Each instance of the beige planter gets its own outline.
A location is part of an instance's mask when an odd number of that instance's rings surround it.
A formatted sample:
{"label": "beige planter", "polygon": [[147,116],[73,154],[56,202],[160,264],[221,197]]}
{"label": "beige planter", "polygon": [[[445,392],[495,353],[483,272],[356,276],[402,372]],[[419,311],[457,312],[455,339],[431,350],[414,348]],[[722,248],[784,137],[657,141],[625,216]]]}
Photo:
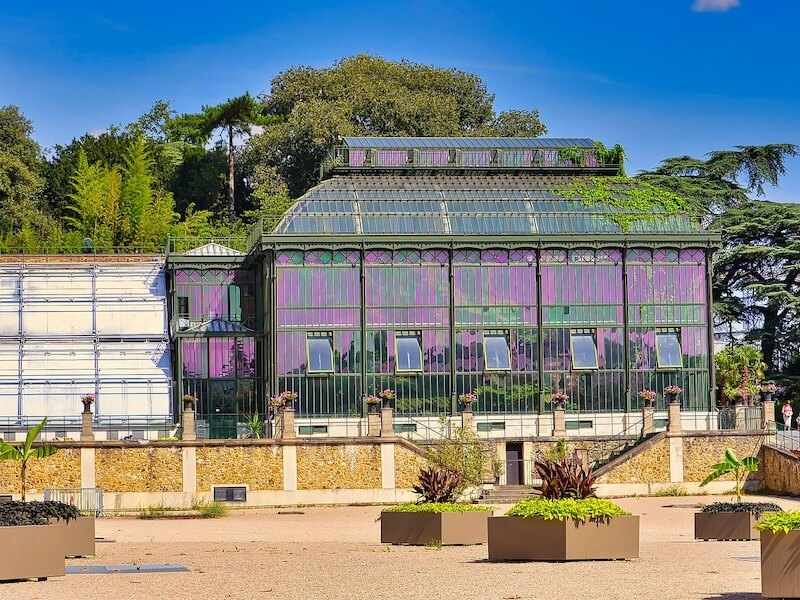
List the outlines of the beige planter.
{"label": "beige planter", "polygon": [[762,597],[767,598],[800,598],[800,530],[794,530],[787,533],[774,533],[767,531],[760,532]]}
{"label": "beige planter", "polygon": [[59,522],[57,525],[65,529],[65,557],[76,557],[93,556],[96,554],[95,549],[95,517],[79,517],[78,519],[69,521],[69,523]]}
{"label": "beige planter", "polygon": [[56,525],[47,525],[0,527],[0,581],[27,579],[43,579],[65,575],[64,547],[65,543],[65,527]]}
{"label": "beige planter", "polygon": [[546,520],[538,518],[506,517],[493,517],[488,519],[488,552],[490,560],[572,561],[579,560],[627,559],[639,557],[639,516],[617,516],[604,523]]}
{"label": "beige planter", "polygon": [[393,544],[424,545],[438,542],[444,545],[466,545],[487,543],[487,520],[492,513],[488,511],[468,511],[466,512],[432,513],[419,512],[415,513],[381,512],[381,542]]}
{"label": "beige planter", "polygon": [[713,540],[753,540],[758,539],[757,531],[753,528],[758,521],[750,512],[723,512],[719,513],[695,513],[695,539]]}

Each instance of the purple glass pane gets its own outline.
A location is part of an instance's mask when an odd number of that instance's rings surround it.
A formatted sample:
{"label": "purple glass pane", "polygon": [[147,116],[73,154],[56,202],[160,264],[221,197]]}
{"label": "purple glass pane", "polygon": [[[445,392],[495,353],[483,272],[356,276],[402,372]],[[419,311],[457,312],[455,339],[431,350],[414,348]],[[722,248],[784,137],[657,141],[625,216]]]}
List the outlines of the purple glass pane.
{"label": "purple glass pane", "polygon": [[541,262],[546,263],[565,263],[567,260],[567,254],[566,250],[550,249],[542,250],[541,255]]}
{"label": "purple glass pane", "polygon": [[454,264],[480,264],[480,252],[476,250],[458,250],[454,252],[453,259]]}
{"label": "purple glass pane", "polygon": [[575,249],[569,251],[568,262],[573,263],[593,263],[595,260],[595,254],[593,250],[589,249]]}
{"label": "purple glass pane", "polygon": [[622,304],[622,269],[620,265],[543,265],[541,269],[542,273],[542,303],[547,305]]}
{"label": "purple glass pane", "polygon": [[349,165],[355,167],[359,167],[364,166],[365,162],[365,151],[358,149],[351,149],[349,152]]}
{"label": "purple glass pane", "polygon": [[408,161],[408,155],[406,150],[378,150],[377,155],[377,165],[382,166],[397,167],[406,165]]}
{"label": "purple glass pane", "polygon": [[427,250],[422,252],[422,256],[421,259],[423,263],[442,264],[447,264],[449,260],[448,254],[446,250]]}
{"label": "purple glass pane", "polygon": [[647,263],[652,262],[652,253],[650,250],[641,248],[635,248],[627,251],[627,260],[630,262]]}
{"label": "purple glass pane", "polygon": [[175,277],[177,283],[187,283],[190,279],[189,272],[185,270],[177,270]]}
{"label": "purple glass pane", "polygon": [[421,257],[420,252],[415,250],[399,250],[394,252],[393,257],[393,264],[419,264]]}
{"label": "purple glass pane", "polygon": [[461,155],[461,164],[464,166],[487,166],[491,164],[491,150],[462,150]]}
{"label": "purple glass pane", "polygon": [[455,350],[456,368],[456,372],[477,372],[483,370],[482,359],[482,333],[478,330],[472,330],[468,331],[460,331],[456,332],[456,346]]}
{"label": "purple glass pane", "polygon": [[328,250],[315,250],[311,251],[307,251],[304,256],[304,263],[308,265],[323,265],[330,264],[332,260],[332,252]]}
{"label": "purple glass pane", "polygon": [[254,338],[238,338],[236,353],[236,360],[238,377],[249,378],[257,377],[256,350],[256,344]]}
{"label": "purple glass pane", "polygon": [[235,378],[235,338],[215,338],[208,338],[209,356],[209,378]]}
{"label": "purple glass pane", "polygon": [[193,283],[201,283],[202,279],[202,276],[200,272],[196,270],[188,271],[189,275],[189,281]]}
{"label": "purple glass pane", "polygon": [[392,260],[392,255],[391,251],[385,250],[371,250],[365,253],[365,264],[391,264]]}
{"label": "purple glass pane", "polygon": [[680,253],[680,263],[703,264],[705,260],[705,253],[703,249],[683,249]]}
{"label": "purple glass pane", "polygon": [[447,331],[439,330],[423,330],[422,336],[423,368],[424,372],[440,373],[446,373],[450,371],[449,360],[450,353],[448,349],[448,341],[449,335]]}
{"label": "purple glass pane", "polygon": [[508,251],[496,249],[489,249],[481,252],[481,262],[484,264],[508,264],[509,255]]}
{"label": "purple glass pane", "polygon": [[448,166],[448,150],[423,149],[419,151],[418,159],[421,166]]}
{"label": "purple glass pane", "polygon": [[517,249],[510,252],[509,260],[511,263],[522,264],[534,264],[536,261],[536,257],[535,250],[531,249]]}
{"label": "purple glass pane", "polygon": [[208,376],[206,356],[207,341],[202,339],[183,339],[181,342],[181,350],[183,366],[183,376],[189,378],[204,378]]}
{"label": "purple glass pane", "polygon": [[277,337],[277,365],[279,375],[283,375],[295,373],[303,373],[306,361],[305,336],[305,332],[278,332]]}
{"label": "purple glass pane", "polygon": [[629,352],[631,367],[633,369],[647,370],[656,368],[655,337],[655,330],[651,329],[645,329],[643,330],[631,330],[630,335]]}
{"label": "purple glass pane", "polygon": [[622,252],[618,249],[605,248],[597,250],[596,254],[596,258],[597,262],[610,262],[615,264],[621,262],[622,256]]}

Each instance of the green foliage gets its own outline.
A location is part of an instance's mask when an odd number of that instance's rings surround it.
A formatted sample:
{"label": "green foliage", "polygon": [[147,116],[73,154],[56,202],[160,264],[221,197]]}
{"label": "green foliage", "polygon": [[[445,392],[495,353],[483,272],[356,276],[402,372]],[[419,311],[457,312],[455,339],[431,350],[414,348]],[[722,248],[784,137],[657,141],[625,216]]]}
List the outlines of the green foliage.
{"label": "green foliage", "polygon": [[566,459],[569,453],[569,447],[567,441],[562,438],[557,441],[554,445],[545,452],[545,457],[551,461],[560,461]]}
{"label": "green foliage", "polygon": [[48,525],[52,519],[68,522],[80,516],[78,509],[63,502],[51,501],[41,502],[37,501],[27,502],[13,502],[0,503],[0,526]]}
{"label": "green foliage", "polygon": [[688,490],[683,486],[679,484],[671,484],[661,488],[657,490],[653,493],[651,495],[655,497],[665,497],[684,496],[688,495]]}
{"label": "green foliage", "polygon": [[259,439],[263,436],[264,432],[265,421],[257,412],[252,415],[246,417],[245,424],[247,428],[247,433],[246,437]]}
{"label": "green foliage", "polygon": [[44,458],[54,454],[59,450],[51,446],[42,446],[34,447],[33,445],[36,439],[47,422],[47,416],[41,422],[28,431],[24,443],[20,446],[14,446],[0,439],[0,460],[12,460],[20,462],[20,472],[21,494],[22,501],[24,502],[26,498],[26,474],[28,461],[32,458]]}
{"label": "green foliage", "polygon": [[727,448],[724,453],[722,461],[712,466],[712,471],[700,484],[701,487],[722,476],[728,474],[733,474],[735,478],[735,491],[737,498],[737,502],[741,502],[742,491],[741,486],[742,480],[746,473],[758,471],[759,462],[758,458],[751,456],[739,460],[731,448]]}
{"label": "green foliage", "polygon": [[429,460],[435,465],[443,469],[460,472],[462,476],[462,480],[456,488],[456,492],[461,492],[468,487],[478,486],[482,483],[484,470],[487,466],[488,458],[482,443],[475,432],[457,426],[449,437],[428,447]]}
{"label": "green foliage", "polygon": [[606,216],[624,231],[629,230],[632,224],[638,221],[650,221],[659,218],[696,213],[697,207],[670,191],[653,185],[647,182],[620,176],[613,177],[595,177],[576,179],[564,186],[553,187],[552,191],[566,199],[580,201],[588,206],[597,205],[612,206],[622,211],[618,213],[611,212]]}
{"label": "green foliage", "polygon": [[204,500],[197,500],[192,504],[192,509],[198,512],[199,516],[202,518],[216,518],[224,516],[228,514],[229,508],[225,505],[219,502]]}
{"label": "green foliage", "polygon": [[704,507],[700,512],[707,513],[738,512],[750,512],[755,518],[759,519],[763,513],[782,512],[783,509],[775,503],[759,502],[739,502],[735,503],[725,502],[716,502]]}
{"label": "green foliage", "polygon": [[542,495],[548,499],[559,499],[570,498],[581,499],[595,497],[595,478],[591,467],[585,468],[580,460],[574,459],[563,459],[559,461],[551,460],[537,460],[534,464],[534,470],[542,482],[541,487]]}
{"label": "green foliage", "polygon": [[145,507],[140,507],[138,514],[138,518],[146,520],[161,518],[165,516],[169,510],[163,502],[156,505],[149,505]]}
{"label": "green foliage", "polygon": [[626,177],[624,164],[626,156],[625,150],[620,144],[616,144],[612,147],[608,148],[600,141],[593,142],[593,151],[598,160],[601,165],[619,165],[619,176]]}
{"label": "green foliage", "polygon": [[786,533],[800,529],[800,510],[795,510],[791,511],[766,513],[760,522],[755,525],[755,528],[760,531],[768,531],[773,533],[777,533],[781,532]]}
{"label": "green foliage", "polygon": [[518,501],[508,512],[506,516],[511,516],[527,518],[541,518],[547,520],[557,520],[561,521],[569,519],[579,523],[588,522],[604,523],[614,517],[631,514],[610,500],[594,498],[580,499],[569,498],[563,499],[555,499],[537,498]]}
{"label": "green foliage", "polygon": [[753,398],[760,391],[760,382],[764,379],[767,366],[763,361],[762,353],[752,346],[748,345],[728,346],[714,356],[718,385],[719,383],[723,404],[729,404],[737,397],[741,397],[742,392],[746,391],[747,398],[745,400]]}
{"label": "green foliage", "polygon": [[463,475],[458,471],[433,467],[429,467],[421,470],[418,476],[418,484],[413,487],[413,491],[421,496],[420,503],[450,502],[456,497],[458,488],[462,485]]}
{"label": "green foliage", "polygon": [[384,509],[384,512],[425,513],[435,513],[437,514],[451,512],[479,512],[492,511],[493,507],[484,505],[459,503],[453,502],[431,502],[427,503],[408,503]]}

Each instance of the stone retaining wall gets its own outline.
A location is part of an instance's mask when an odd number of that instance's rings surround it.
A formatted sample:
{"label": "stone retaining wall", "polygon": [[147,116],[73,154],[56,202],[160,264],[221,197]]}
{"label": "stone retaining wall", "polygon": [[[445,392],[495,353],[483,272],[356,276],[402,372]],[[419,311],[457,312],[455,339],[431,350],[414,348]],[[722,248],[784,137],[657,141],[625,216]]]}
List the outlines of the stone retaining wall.
{"label": "stone retaining wall", "polygon": [[760,468],[764,478],[764,486],[767,490],[781,494],[800,495],[800,459],[792,453],[769,446],[763,446],[761,454],[761,463]]}
{"label": "stone retaining wall", "polygon": [[212,485],[235,484],[246,484],[250,490],[283,490],[283,456],[282,447],[277,445],[260,446],[210,447],[199,447],[196,452],[196,488],[198,492],[209,492]]}

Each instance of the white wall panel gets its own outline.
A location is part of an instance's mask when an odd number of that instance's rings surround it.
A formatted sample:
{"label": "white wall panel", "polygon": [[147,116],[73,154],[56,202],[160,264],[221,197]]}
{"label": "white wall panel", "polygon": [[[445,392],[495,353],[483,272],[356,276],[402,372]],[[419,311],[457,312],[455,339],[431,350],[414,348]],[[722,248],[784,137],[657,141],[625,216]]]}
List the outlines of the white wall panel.
{"label": "white wall panel", "polygon": [[0,301],[0,336],[15,336],[20,334],[19,313],[20,307],[19,303]]}
{"label": "white wall panel", "polygon": [[24,304],[23,309],[23,330],[26,335],[91,335],[93,326],[92,321],[92,302],[69,303],[57,302],[46,302],[48,303]]}
{"label": "white wall panel", "polygon": [[146,335],[160,338],[166,336],[165,311],[164,301],[154,300],[135,302],[128,301],[122,302],[103,302],[97,304],[97,319],[96,323],[98,335],[105,336],[117,335],[121,336],[130,335]]}
{"label": "white wall panel", "polygon": [[22,393],[23,416],[76,416],[82,411],[81,394],[94,391],[94,382],[88,382],[69,384],[60,384],[43,382],[39,383],[26,382],[23,386]]}
{"label": "white wall panel", "polygon": [[[89,340],[75,340],[68,343],[46,342],[27,343],[24,347],[23,353],[22,370],[23,380],[71,381],[77,379],[93,379],[95,375],[94,344]],[[94,390],[85,390],[89,392]]]}
{"label": "white wall panel", "polygon": [[4,380],[19,381],[19,344],[16,342],[10,342],[8,343],[0,343],[0,380]]}
{"label": "white wall panel", "polygon": [[18,413],[18,401],[19,385],[18,381],[0,381],[0,422],[7,422],[9,417],[14,418]]}
{"label": "white wall panel", "polygon": [[124,380],[139,379],[161,380],[170,378],[169,357],[165,344],[154,342],[126,342],[122,343],[104,343],[99,345],[98,366],[99,375],[101,379],[119,379]]}
{"label": "white wall panel", "polygon": [[163,268],[159,263],[147,263],[143,264],[126,264],[122,265],[114,264],[99,265],[97,274],[96,289],[98,297],[102,298],[129,297],[164,297],[166,289]]}
{"label": "white wall panel", "polygon": [[23,296],[26,300],[31,299],[37,299],[92,298],[92,269],[88,267],[71,269],[57,269],[52,266],[48,269],[38,267],[23,276]]}
{"label": "white wall panel", "polygon": [[19,275],[6,273],[0,273],[0,301],[4,302],[9,301],[19,300],[20,294],[20,280]]}
{"label": "white wall panel", "polygon": [[99,414],[106,415],[167,415],[171,413],[170,406],[170,385],[169,381],[155,382],[109,382],[101,380],[98,398],[99,408]]}

